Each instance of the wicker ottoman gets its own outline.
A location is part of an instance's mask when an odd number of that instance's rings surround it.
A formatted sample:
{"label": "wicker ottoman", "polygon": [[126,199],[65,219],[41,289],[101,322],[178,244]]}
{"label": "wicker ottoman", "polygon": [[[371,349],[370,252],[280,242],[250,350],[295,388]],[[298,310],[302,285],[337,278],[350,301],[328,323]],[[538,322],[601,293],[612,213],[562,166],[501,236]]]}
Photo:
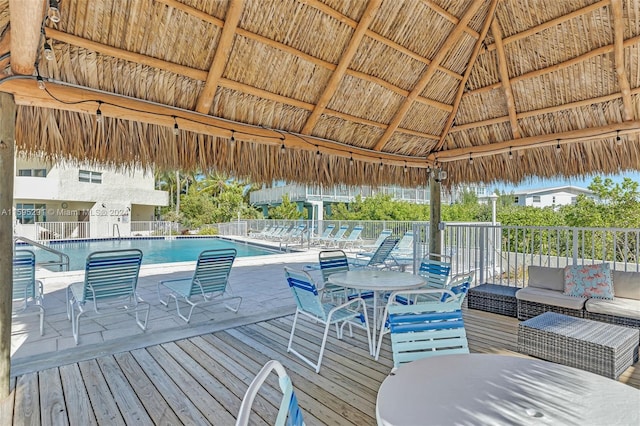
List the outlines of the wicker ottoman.
{"label": "wicker ottoman", "polygon": [[568,316],[552,312],[547,312],[538,316],[520,323],[518,330],[518,351],[525,354],[585,370],[611,378],[615,379],[638,359],[639,331],[631,328]]}
{"label": "wicker ottoman", "polygon": [[517,317],[517,301],[515,295],[520,288],[501,285],[491,284],[483,284],[468,290],[467,300],[468,308],[486,311],[513,317]]}

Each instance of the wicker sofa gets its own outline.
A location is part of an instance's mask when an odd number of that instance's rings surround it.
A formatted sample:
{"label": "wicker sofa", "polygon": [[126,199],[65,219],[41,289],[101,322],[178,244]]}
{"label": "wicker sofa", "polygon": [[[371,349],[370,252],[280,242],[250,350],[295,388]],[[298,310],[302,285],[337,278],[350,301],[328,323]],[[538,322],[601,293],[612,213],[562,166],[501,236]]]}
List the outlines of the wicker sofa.
{"label": "wicker sofa", "polygon": [[613,271],[612,276],[615,298],[611,300],[568,296],[563,294],[564,288],[564,268],[529,266],[528,273],[528,286],[516,292],[518,319],[527,320],[548,311],[616,324],[640,328],[640,272],[631,272]]}

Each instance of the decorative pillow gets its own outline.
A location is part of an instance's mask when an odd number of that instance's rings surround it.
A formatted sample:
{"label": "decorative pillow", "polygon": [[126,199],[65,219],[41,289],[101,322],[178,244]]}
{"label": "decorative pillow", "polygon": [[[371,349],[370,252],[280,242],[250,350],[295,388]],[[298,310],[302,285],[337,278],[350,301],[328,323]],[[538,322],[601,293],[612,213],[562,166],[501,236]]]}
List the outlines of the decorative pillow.
{"label": "decorative pillow", "polygon": [[604,264],[584,265],[573,265],[565,267],[564,272],[564,294],[569,296],[606,299],[614,299],[614,293],[611,270],[609,264],[603,263]]}

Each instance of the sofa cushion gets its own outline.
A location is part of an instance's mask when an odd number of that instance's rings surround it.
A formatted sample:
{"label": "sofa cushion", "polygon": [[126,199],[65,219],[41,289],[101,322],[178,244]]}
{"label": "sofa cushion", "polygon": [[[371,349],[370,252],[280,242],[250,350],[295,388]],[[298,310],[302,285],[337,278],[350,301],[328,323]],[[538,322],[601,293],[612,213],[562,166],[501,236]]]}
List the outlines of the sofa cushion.
{"label": "sofa cushion", "polygon": [[565,268],[564,294],[569,296],[608,299],[612,300],[614,296],[614,290],[610,267],[606,262],[601,264],[585,265],[570,265]]}
{"label": "sofa cushion", "polygon": [[614,293],[616,297],[619,297],[631,299],[640,300],[640,272],[635,272],[613,271],[612,277],[614,288]]}
{"label": "sofa cushion", "polygon": [[519,290],[516,294],[516,299],[532,302],[555,306],[578,310],[582,309],[587,298],[570,296],[565,295],[560,291],[531,287],[526,287]]}
{"label": "sofa cushion", "polygon": [[559,291],[564,291],[564,268],[558,268],[538,266],[530,265],[528,268],[528,287],[540,288]]}
{"label": "sofa cushion", "polygon": [[615,297],[613,300],[595,299],[589,299],[585,304],[585,309],[590,312],[595,313],[638,319],[640,320],[640,300]]}

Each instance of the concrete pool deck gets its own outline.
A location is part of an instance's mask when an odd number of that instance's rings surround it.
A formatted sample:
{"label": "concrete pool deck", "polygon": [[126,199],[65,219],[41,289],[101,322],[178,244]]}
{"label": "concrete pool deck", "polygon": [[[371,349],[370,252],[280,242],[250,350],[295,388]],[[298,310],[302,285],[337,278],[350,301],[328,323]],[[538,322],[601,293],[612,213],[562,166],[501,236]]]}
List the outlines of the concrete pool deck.
{"label": "concrete pool deck", "polygon": [[[84,271],[56,272],[38,270],[36,276],[43,282],[45,315],[44,336],[39,336],[38,313],[14,319],[12,325],[12,376],[107,354],[120,352],[184,338],[295,313],[295,302],[285,281],[283,267],[288,266],[301,269],[305,265],[318,262],[318,250],[313,249],[305,251],[263,256],[236,258],[229,281],[233,294],[244,297],[238,314],[226,309],[223,303],[209,303],[196,307],[189,324],[176,315],[175,303],[166,307],[159,302],[156,289],[159,280],[189,276],[193,271],[196,262],[186,262],[158,265],[145,265],[141,267],[138,285],[139,296],[151,305],[147,330],[143,332],[136,324],[134,315],[123,312],[119,315],[94,316],[88,313],[81,318],[79,344],[75,345],[70,324],[66,314],[66,287],[73,282],[84,281]],[[320,279],[319,271],[314,271],[313,278]]]}

